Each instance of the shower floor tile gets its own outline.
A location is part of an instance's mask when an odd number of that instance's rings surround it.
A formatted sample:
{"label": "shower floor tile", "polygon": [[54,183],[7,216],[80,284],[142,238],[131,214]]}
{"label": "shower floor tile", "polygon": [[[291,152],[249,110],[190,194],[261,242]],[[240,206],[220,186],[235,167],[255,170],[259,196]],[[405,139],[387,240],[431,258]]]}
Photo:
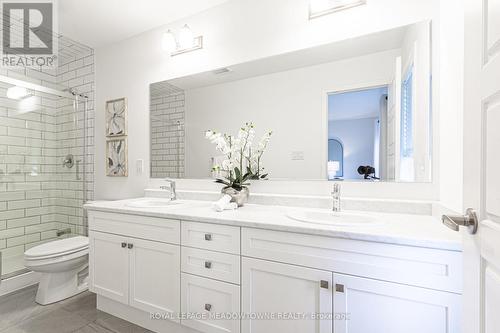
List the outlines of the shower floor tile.
{"label": "shower floor tile", "polygon": [[0,297],[0,333],[113,333],[149,333],[150,331],[128,322],[100,311],[96,309],[96,298],[94,294],[86,292],[64,301],[54,304],[45,306],[41,306],[35,303],[36,288],[31,288],[6,296]]}

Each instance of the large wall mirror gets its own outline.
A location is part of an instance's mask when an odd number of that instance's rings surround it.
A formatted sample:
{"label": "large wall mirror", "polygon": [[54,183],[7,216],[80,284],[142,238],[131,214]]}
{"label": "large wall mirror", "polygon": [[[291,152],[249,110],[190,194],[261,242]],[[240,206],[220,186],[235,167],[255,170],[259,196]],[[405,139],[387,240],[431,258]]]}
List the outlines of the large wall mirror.
{"label": "large wall mirror", "polygon": [[150,84],[151,158],[150,172],[152,178],[215,178],[213,167],[220,159],[220,154],[205,136],[207,130],[236,135],[244,123],[253,122],[256,139],[271,130],[273,134],[261,162],[269,179],[340,180],[413,182],[431,182],[432,139],[431,130],[431,23],[427,21],[344,41],[189,76]]}

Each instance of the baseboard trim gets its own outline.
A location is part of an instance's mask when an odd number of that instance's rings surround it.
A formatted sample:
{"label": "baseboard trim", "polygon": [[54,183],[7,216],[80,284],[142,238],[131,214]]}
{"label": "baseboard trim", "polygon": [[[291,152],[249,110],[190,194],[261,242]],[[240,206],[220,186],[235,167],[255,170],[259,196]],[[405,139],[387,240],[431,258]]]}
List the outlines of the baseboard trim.
{"label": "baseboard trim", "polygon": [[150,318],[150,313],[133,308],[129,306],[99,295],[97,295],[97,309],[137,325],[157,333],[199,333],[199,332],[186,327],[172,321],[160,319],[156,320]]}

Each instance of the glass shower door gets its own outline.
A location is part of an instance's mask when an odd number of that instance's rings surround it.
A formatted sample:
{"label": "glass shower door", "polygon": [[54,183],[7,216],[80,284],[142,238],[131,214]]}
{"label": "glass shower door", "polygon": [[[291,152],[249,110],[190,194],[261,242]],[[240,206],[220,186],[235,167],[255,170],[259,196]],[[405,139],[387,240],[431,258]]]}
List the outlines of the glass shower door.
{"label": "glass shower door", "polygon": [[26,272],[23,261],[24,252],[31,247],[59,238],[85,233],[82,205],[83,201],[83,163],[84,127],[83,112],[76,112],[75,100],[67,93],[56,94],[50,93],[50,89],[37,89],[36,85],[27,84],[29,89],[3,81],[0,77],[0,230],[1,280]]}

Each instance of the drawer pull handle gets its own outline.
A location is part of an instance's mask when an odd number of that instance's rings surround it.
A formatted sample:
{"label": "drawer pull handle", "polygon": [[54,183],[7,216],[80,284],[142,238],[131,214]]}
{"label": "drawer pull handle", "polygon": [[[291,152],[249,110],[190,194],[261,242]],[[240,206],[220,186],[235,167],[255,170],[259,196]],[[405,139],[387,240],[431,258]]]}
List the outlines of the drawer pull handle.
{"label": "drawer pull handle", "polygon": [[343,293],[344,293],[344,285],[340,284],[336,284],[335,286],[336,292]]}
{"label": "drawer pull handle", "polygon": [[205,234],[204,238],[205,238],[206,241],[211,241],[212,239],[212,234]]}
{"label": "drawer pull handle", "polygon": [[329,282],[325,280],[321,280],[320,283],[320,287],[324,289],[328,289],[329,287]]}
{"label": "drawer pull handle", "polygon": [[133,248],[133,244],[129,243],[128,245],[128,249],[132,249]]}
{"label": "drawer pull handle", "polygon": [[206,311],[211,311],[212,305],[207,303],[204,307]]}
{"label": "drawer pull handle", "polygon": [[205,268],[210,269],[212,268],[212,262],[208,261],[205,261]]}
{"label": "drawer pull handle", "polygon": [[127,243],[123,242],[122,241],[121,246],[122,248],[126,248],[127,247]]}

